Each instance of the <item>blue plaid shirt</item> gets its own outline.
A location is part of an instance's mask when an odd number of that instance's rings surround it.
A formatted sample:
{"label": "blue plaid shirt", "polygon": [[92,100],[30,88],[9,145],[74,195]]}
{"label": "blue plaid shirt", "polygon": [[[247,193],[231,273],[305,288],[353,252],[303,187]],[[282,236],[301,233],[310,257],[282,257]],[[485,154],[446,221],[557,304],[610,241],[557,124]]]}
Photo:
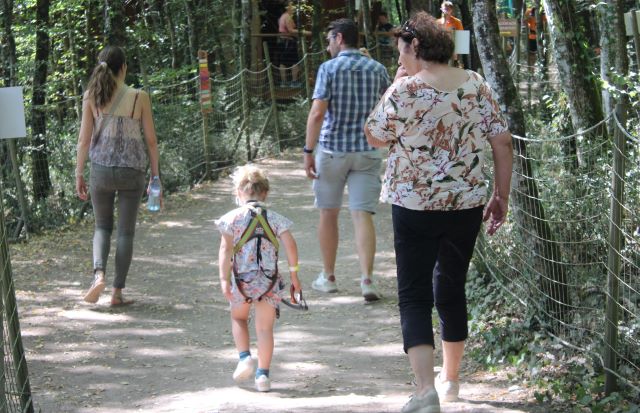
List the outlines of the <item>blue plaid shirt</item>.
{"label": "blue plaid shirt", "polygon": [[318,143],[325,149],[338,152],[361,152],[375,150],[367,142],[363,130],[364,123],[369,114],[389,86],[390,80],[386,68],[378,62],[364,56],[357,50],[342,51],[334,58],[323,63],[318,70],[313,98],[328,101],[328,108],[325,114]]}

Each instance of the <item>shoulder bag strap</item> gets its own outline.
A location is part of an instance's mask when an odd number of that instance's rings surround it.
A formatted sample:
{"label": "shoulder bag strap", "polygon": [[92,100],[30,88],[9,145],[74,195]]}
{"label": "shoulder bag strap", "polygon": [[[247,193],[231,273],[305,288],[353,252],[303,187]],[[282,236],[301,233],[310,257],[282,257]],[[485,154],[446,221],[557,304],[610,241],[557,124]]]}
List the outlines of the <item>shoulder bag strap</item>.
{"label": "shoulder bag strap", "polygon": [[[102,112],[102,114],[106,113],[111,114],[115,112],[122,100],[128,87],[124,85],[119,92],[114,101],[111,107],[109,112]],[[92,140],[92,146],[95,146],[98,142],[101,133],[104,128],[105,121],[106,119],[102,116],[102,120],[98,128],[94,130],[94,134]]]}

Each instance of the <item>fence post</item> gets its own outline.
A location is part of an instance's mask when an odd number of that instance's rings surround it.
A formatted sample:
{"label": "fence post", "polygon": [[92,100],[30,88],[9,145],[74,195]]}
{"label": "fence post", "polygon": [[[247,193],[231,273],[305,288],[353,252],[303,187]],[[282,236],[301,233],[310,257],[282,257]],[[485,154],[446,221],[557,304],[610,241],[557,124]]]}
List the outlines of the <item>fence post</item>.
{"label": "fence post", "polygon": [[[616,373],[617,366],[618,323],[619,279],[621,264],[620,254],[622,246],[622,210],[624,191],[625,156],[623,152],[625,147],[625,137],[617,126],[614,133],[614,149],[612,183],[612,196],[610,206],[610,218],[609,241],[607,267],[608,271],[606,311],[605,323],[605,349],[604,353],[605,381],[605,394],[609,394],[617,389]],[[619,103],[616,107],[616,116],[620,119],[624,119],[623,106]]]}
{"label": "fence post", "polygon": [[[6,375],[9,369],[6,369],[4,360],[6,360],[5,355],[4,312],[4,306],[0,298],[0,326],[3,328],[0,328],[0,360],[3,360],[0,364],[0,413],[6,413],[8,410],[8,403],[6,395],[7,384]],[[0,250],[3,249],[7,242],[6,228],[4,222],[4,214],[0,205]],[[0,252],[0,276],[2,275],[4,266],[2,256]],[[0,204],[2,201],[2,193],[0,189]]]}
{"label": "fence post", "polygon": [[310,78],[309,65],[309,57],[307,53],[307,48],[306,43],[303,38],[303,41],[301,42],[303,54],[304,69],[305,79],[305,88],[309,107],[311,107],[312,99],[311,100],[312,93],[310,89],[309,76]]}
{"label": "fence post", "polygon": [[277,99],[276,95],[274,78],[272,69],[273,65],[271,64],[270,55],[267,42],[263,40],[263,47],[269,85],[269,91],[271,99],[272,113],[274,117],[276,136],[276,140],[278,148],[278,153],[282,150],[281,146],[280,123],[279,116],[277,108]]}
{"label": "fence post", "polygon": [[[0,181],[0,290],[6,324],[8,336],[9,346],[4,348],[10,348],[15,374],[15,384],[20,397],[21,411],[25,413],[33,413],[33,407],[27,366],[21,336],[12,273],[4,220],[3,197],[3,189]],[[7,360],[5,357],[1,362],[5,364]]]}
{"label": "fence post", "polygon": [[203,179],[211,178],[210,172],[211,168],[210,143],[208,133],[208,115],[212,110],[209,70],[208,69],[208,53],[204,50],[198,50],[199,79],[200,101],[201,106],[203,143],[204,148],[205,170]]}
{"label": "fence post", "polygon": [[249,117],[249,106],[246,81],[247,83],[246,75],[248,72],[245,66],[244,56],[241,53],[240,58],[241,71],[240,75],[241,99],[243,119],[245,119],[244,126],[245,124],[244,131],[240,132],[245,134],[245,141],[247,161],[252,161],[252,154],[250,136],[248,130],[251,129],[246,127]]}

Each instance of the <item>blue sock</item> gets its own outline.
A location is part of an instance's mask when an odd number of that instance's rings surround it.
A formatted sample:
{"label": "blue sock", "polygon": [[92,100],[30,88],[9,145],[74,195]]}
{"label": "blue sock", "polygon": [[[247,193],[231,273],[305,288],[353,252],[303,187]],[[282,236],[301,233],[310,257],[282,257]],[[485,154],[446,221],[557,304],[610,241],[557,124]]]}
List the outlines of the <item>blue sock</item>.
{"label": "blue sock", "polygon": [[255,377],[256,379],[260,377],[262,375],[266,375],[264,376],[269,377],[269,369],[267,369],[257,368]]}
{"label": "blue sock", "polygon": [[240,360],[244,360],[246,358],[251,356],[251,355],[250,351],[243,351],[239,353],[239,358]]}

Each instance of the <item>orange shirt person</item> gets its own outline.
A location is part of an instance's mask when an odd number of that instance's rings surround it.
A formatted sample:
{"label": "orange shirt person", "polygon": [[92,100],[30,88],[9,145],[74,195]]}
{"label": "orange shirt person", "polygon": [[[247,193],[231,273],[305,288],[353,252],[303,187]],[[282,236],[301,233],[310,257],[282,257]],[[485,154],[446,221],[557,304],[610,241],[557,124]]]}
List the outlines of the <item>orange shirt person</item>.
{"label": "orange shirt person", "polygon": [[438,19],[438,23],[444,26],[448,30],[464,30],[462,23],[460,20],[453,16],[454,7],[452,1],[443,1],[441,5],[442,18]]}
{"label": "orange shirt person", "polygon": [[[453,16],[454,8],[452,1],[444,1],[441,3],[441,7],[442,17],[436,21],[441,25],[448,31],[452,32],[454,30],[464,30],[462,23],[460,20]],[[457,66],[458,64],[458,55],[453,53],[452,59]]]}

